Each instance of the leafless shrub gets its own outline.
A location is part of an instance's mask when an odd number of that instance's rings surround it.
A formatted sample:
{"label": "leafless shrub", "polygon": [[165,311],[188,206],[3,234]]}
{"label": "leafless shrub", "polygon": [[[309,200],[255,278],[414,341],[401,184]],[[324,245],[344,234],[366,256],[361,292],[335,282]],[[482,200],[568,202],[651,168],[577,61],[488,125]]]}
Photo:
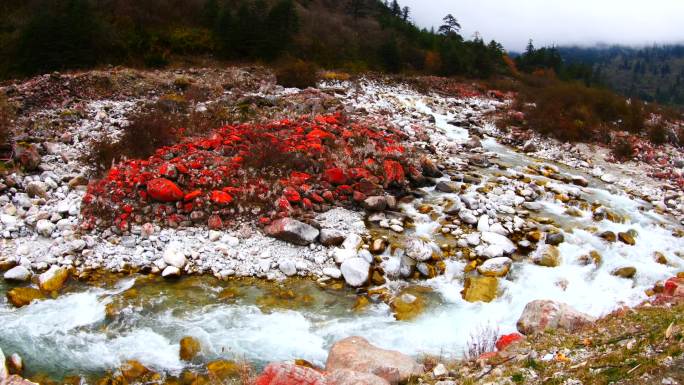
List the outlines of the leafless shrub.
{"label": "leafless shrub", "polygon": [[490,323],[475,329],[471,333],[464,349],[464,354],[467,360],[475,360],[483,354],[489,352],[495,351],[495,345],[500,333],[498,327],[492,326]]}

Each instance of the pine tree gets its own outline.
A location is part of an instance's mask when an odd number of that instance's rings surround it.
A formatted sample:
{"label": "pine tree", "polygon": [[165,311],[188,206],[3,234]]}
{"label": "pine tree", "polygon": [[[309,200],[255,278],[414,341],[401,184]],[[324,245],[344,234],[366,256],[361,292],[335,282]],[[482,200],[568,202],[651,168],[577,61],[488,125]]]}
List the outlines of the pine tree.
{"label": "pine tree", "polygon": [[462,29],[460,24],[454,16],[448,13],[443,19],[444,24],[440,26],[438,32],[442,35],[449,37],[453,37],[458,36],[458,32]]}
{"label": "pine tree", "polygon": [[390,10],[393,16],[401,16],[401,8],[397,0],[393,0],[391,4]]}
{"label": "pine tree", "polygon": [[401,13],[402,18],[404,21],[408,21],[410,13],[410,9],[408,6],[404,6]]}

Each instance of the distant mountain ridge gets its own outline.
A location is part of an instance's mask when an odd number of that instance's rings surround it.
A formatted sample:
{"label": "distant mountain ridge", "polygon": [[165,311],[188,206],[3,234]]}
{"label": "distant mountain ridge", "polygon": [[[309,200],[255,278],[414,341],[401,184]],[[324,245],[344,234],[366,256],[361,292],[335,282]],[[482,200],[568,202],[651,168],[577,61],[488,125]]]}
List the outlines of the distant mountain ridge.
{"label": "distant mountain ridge", "polygon": [[592,67],[595,78],[608,87],[628,97],[637,97],[645,101],[680,107],[684,107],[684,44],[672,44],[670,45],[656,45],[644,47],[631,47],[616,45],[600,45],[592,47],[568,46],[556,47],[564,62],[568,64],[581,63]]}

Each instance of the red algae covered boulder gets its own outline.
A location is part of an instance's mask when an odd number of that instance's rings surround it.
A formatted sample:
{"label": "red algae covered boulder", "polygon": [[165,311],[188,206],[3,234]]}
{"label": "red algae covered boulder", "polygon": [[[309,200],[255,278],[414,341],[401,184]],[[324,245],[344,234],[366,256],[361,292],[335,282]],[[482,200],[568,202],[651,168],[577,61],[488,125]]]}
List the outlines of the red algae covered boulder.
{"label": "red algae covered boulder", "polygon": [[347,181],[347,178],[344,171],[340,168],[336,167],[332,168],[326,170],[324,176],[325,174],[325,179],[329,182],[334,185],[345,185]]}
{"label": "red algae covered boulder", "polygon": [[328,385],[329,383],[324,375],[313,369],[307,367],[284,363],[271,363],[265,368],[260,376],[254,382],[255,385]]}
{"label": "red algae covered boulder", "polygon": [[81,205],[84,229],[114,225],[125,231],[133,224],[154,223],[168,225],[207,223],[205,218],[215,215],[228,227],[239,214],[265,225],[284,217],[303,218],[336,206],[359,208],[367,197],[386,194],[383,187],[392,189],[392,194],[402,194],[410,187],[405,174],[420,167],[412,148],[404,146],[407,136],[400,131],[377,122],[366,125],[349,120],[339,114],[293,120],[286,119],[263,124],[244,124],[221,127],[204,137],[186,137],[176,145],[159,148],[150,158],[126,160],[112,167],[103,178],[91,183]]}
{"label": "red algae covered boulder", "polygon": [[181,189],[173,182],[164,178],[156,178],[147,182],[147,192],[152,199],[161,202],[175,202],[183,199],[184,195]]}
{"label": "red algae covered boulder", "polygon": [[585,325],[595,321],[594,317],[580,312],[566,304],[547,300],[535,300],[527,304],[524,309],[522,314],[517,322],[517,328],[522,334],[529,335],[542,332],[548,329],[561,329],[569,331],[575,331]]}
{"label": "red algae covered boulder", "polygon": [[497,341],[495,345],[498,351],[502,351],[512,345],[525,339],[525,337],[519,333],[511,333],[506,335],[502,335]]}
{"label": "red algae covered boulder", "polygon": [[382,349],[371,344],[362,337],[350,337],[339,341],[333,345],[329,353],[326,365],[326,371],[331,372],[338,370],[349,370],[362,373],[373,374],[386,380],[391,383],[402,383],[407,381],[411,378],[420,376],[424,371],[423,366],[419,364],[412,358],[399,352]]}

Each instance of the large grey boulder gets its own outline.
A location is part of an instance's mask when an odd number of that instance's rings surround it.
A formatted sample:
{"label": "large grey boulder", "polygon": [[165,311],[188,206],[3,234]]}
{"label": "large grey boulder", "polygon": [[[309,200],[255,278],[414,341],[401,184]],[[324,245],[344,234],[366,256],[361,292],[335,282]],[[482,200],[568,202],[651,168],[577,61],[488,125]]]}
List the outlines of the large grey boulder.
{"label": "large grey boulder", "polygon": [[291,243],[304,246],[315,242],[319,235],[319,230],[307,224],[291,218],[283,218],[275,221],[265,228],[265,233],[270,236]]}

